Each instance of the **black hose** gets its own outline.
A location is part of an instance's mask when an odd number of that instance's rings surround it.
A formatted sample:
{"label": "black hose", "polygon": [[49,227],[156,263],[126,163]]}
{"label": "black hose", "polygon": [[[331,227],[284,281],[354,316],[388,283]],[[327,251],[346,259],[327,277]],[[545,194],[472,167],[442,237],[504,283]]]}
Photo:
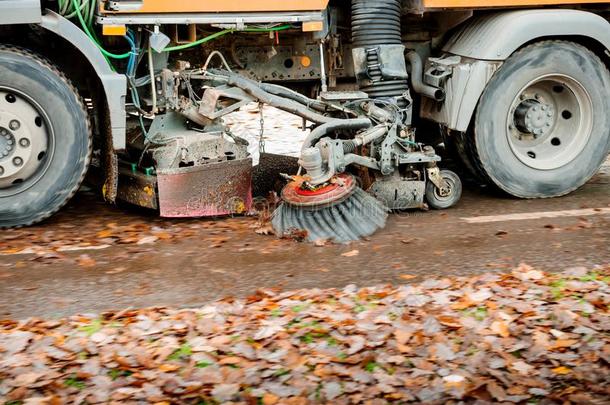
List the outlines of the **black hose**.
{"label": "black hose", "polygon": [[321,138],[329,133],[339,130],[358,130],[370,127],[372,124],[368,118],[356,118],[354,119],[335,119],[332,121],[319,126],[311,131],[310,133],[304,141],[301,150],[303,151],[312,146]]}
{"label": "black hose", "polygon": [[[372,49],[377,46],[390,45],[402,45],[401,30],[401,0],[380,0],[376,1],[362,0],[352,0],[352,39],[354,48]],[[367,68],[371,80],[366,83],[359,83],[360,89],[368,94],[372,98],[385,98],[398,97],[407,92],[409,88],[407,80],[384,80],[379,66],[380,62],[378,56],[375,52],[369,52],[367,56]]]}
{"label": "black hose", "polygon": [[406,59],[409,63],[411,68],[409,73],[410,73],[411,84],[415,92],[429,98],[433,99],[437,101],[441,101],[445,99],[445,92],[443,89],[427,84],[423,82],[423,63],[418,53],[414,51],[411,51],[406,54]]}
{"label": "black hose", "polygon": [[[289,112],[317,124],[322,124],[336,121],[337,119],[320,114],[308,108],[304,105],[291,99],[289,99],[283,96],[279,96],[269,93],[262,89],[258,83],[233,73],[223,71],[221,73],[210,70],[212,73],[221,75],[226,77],[226,84],[237,87],[249,94],[255,99],[261,102],[277,108],[281,110]],[[338,120],[342,122],[347,120]]]}
{"label": "black hose", "polygon": [[280,85],[273,84],[269,83],[259,83],[260,87],[265,91],[271,94],[288,98],[301,104],[305,105],[310,108],[320,112],[327,112],[327,105],[319,101],[309,98],[304,95]]}

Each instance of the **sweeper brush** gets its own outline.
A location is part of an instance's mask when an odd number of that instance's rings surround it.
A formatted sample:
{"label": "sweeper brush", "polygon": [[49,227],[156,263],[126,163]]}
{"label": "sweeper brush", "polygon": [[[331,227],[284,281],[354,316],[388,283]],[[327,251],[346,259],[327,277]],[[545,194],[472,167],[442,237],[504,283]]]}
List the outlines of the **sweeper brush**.
{"label": "sweeper brush", "polygon": [[306,232],[305,238],[310,242],[325,241],[331,241],[337,243],[345,243],[369,236],[385,225],[388,210],[384,204],[361,189],[353,176],[344,173],[336,176],[330,181],[322,186],[312,187],[305,181],[294,180],[287,184],[282,191],[283,203],[277,208],[272,217],[272,225],[277,235],[281,237]]}

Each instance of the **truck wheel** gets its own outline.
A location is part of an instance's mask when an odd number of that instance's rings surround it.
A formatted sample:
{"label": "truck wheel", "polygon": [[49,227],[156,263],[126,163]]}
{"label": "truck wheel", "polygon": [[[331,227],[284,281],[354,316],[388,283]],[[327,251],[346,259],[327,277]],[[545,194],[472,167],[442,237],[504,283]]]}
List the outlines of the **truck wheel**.
{"label": "truck wheel", "polygon": [[29,225],[43,220],[59,210],[74,194],[83,180],[89,163],[91,151],[91,134],[88,117],[82,100],[73,86],[52,64],[26,50],[16,47],[0,46],[0,228],[15,227]]}
{"label": "truck wheel", "polygon": [[537,198],[561,196],[580,187],[595,174],[606,158],[610,147],[610,74],[602,61],[592,52],[579,44],[563,41],[544,41],[526,47],[512,55],[492,78],[479,102],[474,123],[474,137],[469,138],[473,159],[478,171],[499,188],[514,196],[524,198]]}

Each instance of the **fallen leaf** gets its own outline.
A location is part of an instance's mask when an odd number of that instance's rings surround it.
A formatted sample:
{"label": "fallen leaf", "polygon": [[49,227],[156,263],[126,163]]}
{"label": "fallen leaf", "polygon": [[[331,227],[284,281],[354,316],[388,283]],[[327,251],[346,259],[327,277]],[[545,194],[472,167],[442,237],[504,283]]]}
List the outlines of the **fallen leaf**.
{"label": "fallen leaf", "polygon": [[566,375],[570,373],[571,373],[571,369],[567,367],[563,366],[558,366],[560,367],[553,368],[551,371],[556,374],[562,375]]}
{"label": "fallen leaf", "polygon": [[341,254],[341,256],[346,257],[353,257],[359,255],[359,250],[352,250]]}
{"label": "fallen leaf", "polygon": [[158,367],[158,369],[159,371],[164,372],[171,372],[180,369],[180,367],[179,365],[171,364],[163,364]]}
{"label": "fallen leaf", "polygon": [[502,337],[506,337],[510,336],[508,325],[503,321],[497,320],[491,323],[490,329],[492,332]]}
{"label": "fallen leaf", "polygon": [[78,265],[83,267],[87,267],[87,268],[96,266],[96,261],[88,255],[86,254],[81,254],[77,259],[77,263]]}

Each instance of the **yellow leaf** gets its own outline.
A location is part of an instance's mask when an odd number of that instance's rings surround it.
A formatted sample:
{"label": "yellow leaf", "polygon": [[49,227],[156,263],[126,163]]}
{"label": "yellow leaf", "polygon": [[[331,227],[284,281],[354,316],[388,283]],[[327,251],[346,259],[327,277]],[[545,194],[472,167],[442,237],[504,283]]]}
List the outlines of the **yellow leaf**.
{"label": "yellow leaf", "polygon": [[502,337],[506,337],[510,336],[510,335],[507,324],[506,323],[502,321],[496,320],[491,324],[490,329],[492,332]]}
{"label": "yellow leaf", "polygon": [[181,366],[170,364],[163,364],[157,369],[162,372],[169,372],[178,370],[180,367]]}
{"label": "yellow leaf", "polygon": [[403,280],[408,280],[416,278],[418,276],[407,274],[403,274],[399,276],[401,277],[399,278],[405,279]]}
{"label": "yellow leaf", "polygon": [[563,366],[562,366],[552,369],[552,372],[557,373],[555,374],[565,375],[569,374],[571,371],[572,370],[567,367]]}
{"label": "yellow leaf", "polygon": [[111,230],[107,229],[105,230],[103,230],[97,233],[97,237],[100,238],[107,238],[113,235],[115,233]]}

